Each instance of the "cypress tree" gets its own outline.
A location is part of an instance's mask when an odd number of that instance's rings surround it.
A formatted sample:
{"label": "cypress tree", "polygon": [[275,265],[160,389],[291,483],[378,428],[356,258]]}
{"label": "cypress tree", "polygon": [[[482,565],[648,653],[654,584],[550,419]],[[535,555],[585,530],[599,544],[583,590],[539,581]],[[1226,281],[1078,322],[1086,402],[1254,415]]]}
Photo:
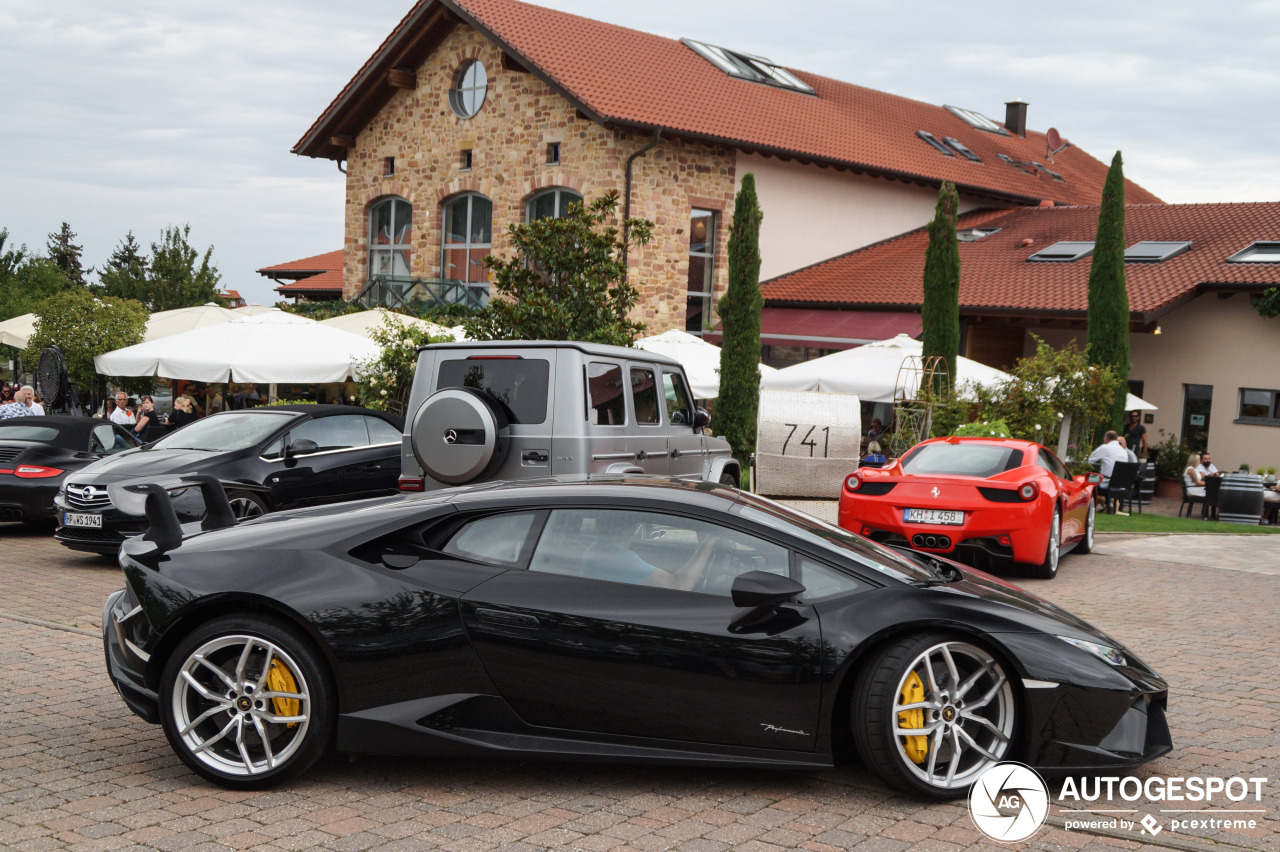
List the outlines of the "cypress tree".
{"label": "cypress tree", "polygon": [[1108,423],[1097,425],[1098,431],[1120,427],[1124,422],[1124,404],[1130,366],[1129,345],[1129,308],[1124,269],[1125,233],[1124,184],[1121,153],[1116,151],[1104,185],[1088,283],[1087,334],[1087,356],[1091,364],[1110,367],[1119,380]]}
{"label": "cypress tree", "polygon": [[759,364],[761,352],[760,334],[763,299],[759,284],[760,257],[759,248],[759,231],[762,219],[752,173],[746,173],[735,201],[735,208],[728,246],[728,287],[718,306],[723,335],[720,357],[720,385],[715,410],[718,431],[722,433],[730,445],[734,456],[745,470],[754,451],[759,397]]}
{"label": "cypress tree", "polygon": [[927,365],[931,357],[939,356],[945,359],[948,371],[948,388],[934,387],[935,391],[948,391],[954,387],[960,338],[958,301],[960,278],[960,262],[956,229],[958,194],[953,183],[943,182],[939,192],[934,218],[927,227],[929,239],[926,251],[923,279],[922,320],[922,357]]}

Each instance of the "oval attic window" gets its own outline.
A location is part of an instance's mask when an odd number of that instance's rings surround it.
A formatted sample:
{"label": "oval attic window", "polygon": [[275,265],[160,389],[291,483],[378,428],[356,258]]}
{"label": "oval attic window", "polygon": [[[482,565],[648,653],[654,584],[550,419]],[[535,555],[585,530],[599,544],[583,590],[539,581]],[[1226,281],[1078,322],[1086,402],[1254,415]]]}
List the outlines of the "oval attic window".
{"label": "oval attic window", "polygon": [[449,93],[450,105],[455,114],[464,119],[472,117],[478,112],[483,104],[487,90],[487,75],[483,64],[477,60],[472,60],[463,66],[456,77],[454,87]]}

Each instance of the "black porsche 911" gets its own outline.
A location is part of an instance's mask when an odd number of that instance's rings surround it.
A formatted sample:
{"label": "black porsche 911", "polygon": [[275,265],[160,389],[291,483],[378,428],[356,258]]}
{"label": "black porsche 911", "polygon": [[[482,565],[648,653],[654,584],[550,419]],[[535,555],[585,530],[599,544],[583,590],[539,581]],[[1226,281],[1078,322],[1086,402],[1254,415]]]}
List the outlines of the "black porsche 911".
{"label": "black porsche 911", "polygon": [[237,523],[212,478],[199,483],[210,512],[199,525],[181,525],[168,504],[180,481],[112,485],[113,499],[132,512],[145,510],[151,527],[120,551],[127,586],[106,601],[103,625],[109,674],[129,708],[162,729],[181,760],[206,779],[234,788],[263,787],[303,771],[332,746],[341,752],[451,757],[539,758],[709,766],[827,768],[854,750],[889,784],[930,798],[960,796],[988,765],[1012,758],[1049,771],[1132,767],[1170,751],[1165,682],[1117,641],[1056,606],[986,574],[926,554],[897,552],[728,486],[656,478],[609,481],[499,483],[269,515]]}
{"label": "black porsche 911", "polygon": [[[386,412],[341,405],[285,405],[221,412],[189,424],[147,445],[91,464],[65,480],[54,501],[59,524],[54,537],[69,549],[115,555],[122,541],[143,531],[146,522],[118,511],[109,498],[107,485],[122,480],[171,474],[208,473],[224,481],[236,517],[250,517],[277,510],[398,493],[402,419]],[[190,505],[176,504],[180,515],[198,517],[204,508],[195,500]]]}
{"label": "black porsche 911", "polygon": [[0,420],[0,521],[22,521],[30,523],[47,523],[55,520],[54,498],[67,476],[106,456],[139,446],[139,442],[127,428],[104,420],[72,416],[51,415]]}

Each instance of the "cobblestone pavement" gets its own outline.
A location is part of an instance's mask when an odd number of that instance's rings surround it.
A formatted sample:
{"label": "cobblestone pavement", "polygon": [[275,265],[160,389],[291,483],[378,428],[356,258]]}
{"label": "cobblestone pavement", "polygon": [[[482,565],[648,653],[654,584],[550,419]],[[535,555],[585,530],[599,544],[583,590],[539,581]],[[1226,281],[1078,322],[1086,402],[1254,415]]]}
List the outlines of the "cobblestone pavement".
{"label": "cobblestone pavement", "polygon": [[[46,538],[14,525],[0,525],[0,678],[4,726],[0,731],[0,846],[13,849],[380,850],[442,849],[469,852],[493,849],[678,850],[686,852],[861,849],[876,852],[1010,849],[982,842],[963,804],[927,804],[893,795],[854,766],[819,775],[771,771],[663,769],[554,763],[433,761],[402,759],[331,759],[281,790],[256,793],[232,793],[200,781],[179,763],[159,730],[130,715],[105,678],[99,634],[102,601],[122,580],[111,561],[70,553]],[[1174,752],[1135,773],[1138,778],[1199,775],[1269,777],[1262,803],[1225,803],[1214,807],[1262,809],[1255,829],[1172,829],[1170,804],[1103,802],[1096,807],[1136,809],[1120,816],[1132,823],[1151,813],[1164,828],[1154,837],[1134,829],[1065,830],[1065,820],[1116,816],[1068,813],[1068,803],[1055,802],[1048,823],[1024,849],[1280,849],[1280,749],[1280,634],[1275,576],[1214,567],[1218,561],[1280,566],[1280,537],[1199,537],[1180,554],[1156,556],[1163,539],[1108,536],[1091,556],[1068,556],[1056,581],[1015,581],[1077,612],[1127,644],[1170,680]]]}

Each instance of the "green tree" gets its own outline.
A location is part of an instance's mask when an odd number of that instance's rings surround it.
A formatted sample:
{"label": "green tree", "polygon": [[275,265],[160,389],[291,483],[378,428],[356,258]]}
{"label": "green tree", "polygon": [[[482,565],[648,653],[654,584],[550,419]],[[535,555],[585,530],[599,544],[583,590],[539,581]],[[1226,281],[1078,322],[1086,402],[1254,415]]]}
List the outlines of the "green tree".
{"label": "green tree", "polygon": [[625,232],[611,224],[618,205],[618,192],[611,191],[587,204],[570,204],[565,216],[509,226],[508,235],[517,254],[508,261],[492,255],[485,258],[496,297],[464,324],[468,337],[479,340],[513,339],[522,340],[553,339],[628,345],[645,326],[627,317],[639,299],[639,293],[627,280],[623,253],[628,244],[646,245],[652,237],[652,222],[634,217],[623,224]]}
{"label": "green tree", "polygon": [[1116,395],[1105,420],[1094,424],[1098,432],[1120,427],[1124,422],[1124,403],[1130,365],[1129,344],[1129,307],[1124,270],[1125,228],[1124,183],[1121,153],[1116,151],[1104,185],[1088,283],[1087,334],[1087,356],[1091,364],[1110,368],[1118,380]]}
{"label": "green tree", "polygon": [[142,248],[136,241],[130,230],[113,252],[106,262],[105,267],[98,275],[102,294],[114,297],[132,299],[146,303],[149,286],[147,278],[148,259],[142,252]]}
{"label": "green tree", "polygon": [[747,469],[755,446],[759,392],[760,331],[763,300],[759,284],[760,258],[759,237],[762,215],[755,188],[754,174],[746,173],[736,198],[728,246],[728,283],[726,293],[717,303],[723,335],[720,356],[720,376],[719,395],[715,408],[718,430],[724,435],[743,470]]}
{"label": "green tree", "polygon": [[7,229],[0,229],[0,321],[32,312],[36,304],[66,287],[67,279],[60,269],[46,258],[31,255],[25,245],[6,248],[9,236]]}
{"label": "green tree", "polygon": [[84,269],[81,262],[82,247],[75,243],[76,233],[71,230],[68,222],[62,222],[60,230],[49,234],[47,243],[48,257],[61,271],[67,280],[66,286],[85,286],[85,273],[93,271]]}
{"label": "green tree", "polygon": [[60,347],[66,360],[72,382],[81,390],[98,385],[93,360],[94,356],[142,342],[148,314],[143,304],[133,300],[96,296],[86,288],[75,288],[58,293],[46,299],[36,306],[35,330],[22,357],[30,365],[38,364],[41,351],[52,343]]}
{"label": "green tree", "polygon": [[944,181],[939,192],[934,218],[927,227],[928,236],[923,277],[922,324],[922,360],[927,365],[933,357],[942,357],[947,365],[949,386],[954,386],[960,340],[958,303],[960,279],[960,262],[956,229],[958,195],[954,185]]}
{"label": "green tree", "polygon": [[151,243],[151,258],[146,277],[147,287],[144,298],[138,299],[152,312],[199,305],[211,302],[222,305],[222,300],[218,295],[218,287],[221,277],[216,266],[212,262],[213,246],[209,246],[201,257],[189,242],[190,225],[186,224],[181,229],[171,226],[164,229],[159,243]]}

